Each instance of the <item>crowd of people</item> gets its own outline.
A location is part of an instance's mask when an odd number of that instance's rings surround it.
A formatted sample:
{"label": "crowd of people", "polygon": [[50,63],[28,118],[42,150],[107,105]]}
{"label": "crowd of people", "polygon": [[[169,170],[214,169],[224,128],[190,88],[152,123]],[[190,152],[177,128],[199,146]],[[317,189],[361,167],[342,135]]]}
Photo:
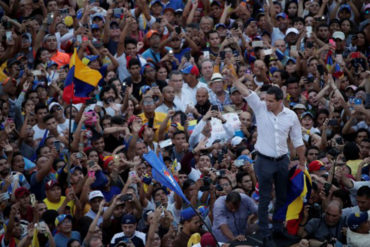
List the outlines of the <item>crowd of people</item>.
{"label": "crowd of people", "polygon": [[[0,245],[6,247],[40,247],[104,247],[261,246],[330,247],[339,246],[362,247],[370,244],[370,0],[187,0],[1,0],[0,8]],[[151,161],[144,158],[150,151],[161,157],[168,170],[164,174],[178,183],[184,197],[167,187],[159,179]],[[100,78],[93,87],[90,75],[77,77],[77,61]],[[89,98],[67,101],[67,81],[72,98],[86,92]],[[295,216],[290,217],[290,210],[296,210]]]}

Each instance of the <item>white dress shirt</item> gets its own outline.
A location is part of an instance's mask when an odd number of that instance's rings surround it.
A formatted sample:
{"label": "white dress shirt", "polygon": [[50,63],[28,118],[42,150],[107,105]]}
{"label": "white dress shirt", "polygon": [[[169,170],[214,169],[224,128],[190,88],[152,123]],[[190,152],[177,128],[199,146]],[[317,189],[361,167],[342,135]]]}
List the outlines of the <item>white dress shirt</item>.
{"label": "white dress shirt", "polygon": [[190,105],[195,106],[196,102],[193,102],[193,98],[189,91],[183,89],[182,87],[181,94],[175,94],[175,97],[173,102],[178,108],[180,110],[185,113],[187,105]]}
{"label": "white dress shirt", "polygon": [[277,115],[276,115],[267,109],[266,102],[260,100],[256,93],[252,92],[249,96],[244,98],[252,109],[256,117],[257,129],[257,141],[255,145],[255,149],[262,154],[268,156],[277,158],[288,153],[289,152],[287,142],[289,135],[295,148],[304,145],[302,137],[301,125],[296,114],[291,110],[283,106],[283,110]]}

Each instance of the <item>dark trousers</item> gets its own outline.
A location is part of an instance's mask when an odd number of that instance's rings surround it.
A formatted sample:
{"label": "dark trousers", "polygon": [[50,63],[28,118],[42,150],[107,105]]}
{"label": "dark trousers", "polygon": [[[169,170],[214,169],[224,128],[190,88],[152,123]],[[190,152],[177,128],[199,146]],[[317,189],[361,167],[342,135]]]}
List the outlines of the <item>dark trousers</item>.
{"label": "dark trousers", "polygon": [[[285,204],[287,196],[288,172],[289,158],[290,157],[286,156],[282,159],[278,161],[273,161],[263,157],[257,154],[257,158],[255,164],[255,171],[258,179],[259,189],[259,201],[258,210],[259,228],[260,234],[264,236],[268,236],[271,234],[268,225],[269,225],[268,214],[268,206],[271,199],[272,185],[274,182],[275,188],[275,193],[276,201],[274,209],[276,213],[276,210],[281,207]],[[283,229],[283,222],[273,221],[273,228],[281,230]]]}

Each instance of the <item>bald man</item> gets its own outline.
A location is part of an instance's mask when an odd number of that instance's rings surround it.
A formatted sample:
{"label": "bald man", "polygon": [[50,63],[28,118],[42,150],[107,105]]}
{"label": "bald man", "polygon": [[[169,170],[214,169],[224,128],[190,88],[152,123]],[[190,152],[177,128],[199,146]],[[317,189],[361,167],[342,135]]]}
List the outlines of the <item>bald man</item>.
{"label": "bald man", "polygon": [[209,109],[211,105],[210,101],[209,100],[209,96],[207,88],[202,88],[204,87],[200,88],[199,88],[196,93],[196,102],[197,102],[195,106],[196,109],[199,114],[197,117],[205,115]]}
{"label": "bald man", "polygon": [[325,211],[325,214],[320,218],[315,218],[311,219],[307,222],[306,218],[303,219],[301,223],[297,234],[303,238],[309,239],[310,245],[308,246],[317,247],[322,246],[325,241],[329,241],[334,238],[338,241],[343,243],[345,237],[342,233],[342,229],[345,225],[344,219],[342,217],[342,203],[336,200],[332,200],[328,205]]}

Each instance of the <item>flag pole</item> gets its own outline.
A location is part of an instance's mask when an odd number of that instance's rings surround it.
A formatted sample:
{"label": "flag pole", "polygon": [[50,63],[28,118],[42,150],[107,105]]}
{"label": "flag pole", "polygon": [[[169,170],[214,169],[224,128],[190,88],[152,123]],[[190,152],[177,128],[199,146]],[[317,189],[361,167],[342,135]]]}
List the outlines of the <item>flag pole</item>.
{"label": "flag pole", "polygon": [[72,99],[70,99],[70,102],[69,107],[70,105],[69,114],[69,123],[68,140],[68,151],[69,155],[67,157],[67,187],[70,187],[70,172],[71,166],[70,157],[72,154],[71,150],[72,132]]}

